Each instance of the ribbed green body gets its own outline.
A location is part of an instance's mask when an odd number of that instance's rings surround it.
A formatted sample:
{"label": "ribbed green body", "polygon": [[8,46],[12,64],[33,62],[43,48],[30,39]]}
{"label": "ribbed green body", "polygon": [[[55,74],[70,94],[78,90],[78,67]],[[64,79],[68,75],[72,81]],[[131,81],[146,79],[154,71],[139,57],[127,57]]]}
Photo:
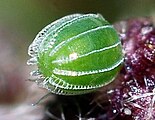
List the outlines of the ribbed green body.
{"label": "ribbed green body", "polygon": [[41,83],[43,87],[47,88],[52,92],[58,94],[65,94],[70,95],[81,94],[89,92],[101,87],[107,84],[113,80],[120,68],[120,66],[123,60],[122,50],[120,41],[118,36],[116,32],[112,26],[100,15],[90,14],[83,15],[79,14],[75,14],[60,19],[44,28],[37,36],[34,41],[30,46],[29,50],[29,54],[35,59],[38,67],[38,71],[42,76],[43,79]]}

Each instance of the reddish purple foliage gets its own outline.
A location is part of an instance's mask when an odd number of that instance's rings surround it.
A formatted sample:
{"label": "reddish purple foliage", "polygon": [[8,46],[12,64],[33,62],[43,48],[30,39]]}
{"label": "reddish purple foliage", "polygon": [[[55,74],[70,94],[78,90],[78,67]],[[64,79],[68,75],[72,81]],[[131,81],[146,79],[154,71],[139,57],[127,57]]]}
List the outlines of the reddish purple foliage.
{"label": "reddish purple foliage", "polygon": [[155,48],[155,28],[153,25],[151,20],[147,18],[142,18],[144,19],[139,18],[141,19],[134,19],[126,21],[121,22],[115,26],[121,34],[125,58],[124,62],[124,66],[121,71],[119,76],[122,76],[117,78],[121,81],[121,85],[117,88],[108,92],[109,98],[110,101],[112,106],[111,110],[112,110],[110,115],[111,119],[115,119],[138,120],[154,120],[155,118],[155,103],[154,105],[155,99]]}

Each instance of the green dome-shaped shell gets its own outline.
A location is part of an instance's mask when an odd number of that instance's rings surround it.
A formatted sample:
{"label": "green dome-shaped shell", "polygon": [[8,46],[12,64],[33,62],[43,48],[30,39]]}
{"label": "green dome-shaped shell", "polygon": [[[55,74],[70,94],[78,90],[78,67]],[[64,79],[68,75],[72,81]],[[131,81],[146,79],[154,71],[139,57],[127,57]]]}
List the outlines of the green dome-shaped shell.
{"label": "green dome-shaped shell", "polygon": [[28,64],[37,64],[38,70],[31,73],[32,75],[37,76],[38,81],[41,86],[49,90],[53,93],[67,95],[71,95],[88,93],[109,83],[114,79],[118,72],[123,61],[122,49],[120,40],[115,30],[101,15],[97,14],[74,14],[62,18],[50,24],[43,29],[38,34],[35,39],[29,47],[28,53],[32,58],[28,62]]}

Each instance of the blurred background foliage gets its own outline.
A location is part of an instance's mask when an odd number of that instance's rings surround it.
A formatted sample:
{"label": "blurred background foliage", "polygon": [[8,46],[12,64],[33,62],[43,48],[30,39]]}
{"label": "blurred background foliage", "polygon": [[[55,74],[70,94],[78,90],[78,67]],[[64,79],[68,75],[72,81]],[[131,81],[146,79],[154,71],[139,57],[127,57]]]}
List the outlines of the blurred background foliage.
{"label": "blurred background foliage", "polygon": [[[29,74],[30,68],[26,64],[27,59],[29,58],[27,54],[27,49],[29,45],[33,40],[37,33],[44,27],[55,20],[66,15],[76,13],[99,13],[103,15],[110,23],[113,23],[126,18],[144,16],[155,16],[155,0],[0,0],[0,92],[0,104],[6,102],[12,103],[12,101],[16,101],[19,98],[26,98],[29,103],[32,103],[43,95],[44,93],[35,89],[40,89],[36,86],[28,87],[30,83],[24,80],[29,78]],[[13,119],[19,120],[16,118],[21,118],[16,114],[11,111],[10,108],[4,110],[4,105],[2,108],[0,105],[0,119],[7,120],[8,114],[3,114],[8,112],[9,109],[10,113],[10,118],[15,118]],[[27,111],[25,107],[25,112],[31,113],[32,115],[31,109],[36,109],[29,106]],[[17,108],[22,108],[23,103]],[[16,108],[12,108],[13,112],[14,110]],[[28,118],[22,119],[27,120]]]}

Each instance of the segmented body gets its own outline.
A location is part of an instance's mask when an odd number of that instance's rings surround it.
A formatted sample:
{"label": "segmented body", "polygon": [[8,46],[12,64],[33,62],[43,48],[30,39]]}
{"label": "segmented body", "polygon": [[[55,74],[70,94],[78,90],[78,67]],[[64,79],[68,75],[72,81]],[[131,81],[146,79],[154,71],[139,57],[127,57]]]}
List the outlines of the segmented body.
{"label": "segmented body", "polygon": [[35,39],[29,47],[28,53],[32,58],[27,63],[33,65],[37,63],[38,69],[30,74],[36,75],[41,82],[42,87],[46,88],[52,92],[52,93],[66,95],[71,95],[82,94],[90,92],[95,90],[110,83],[115,77],[120,68],[121,64],[123,61],[123,57],[122,52],[121,43],[117,34],[115,30],[101,15],[97,14],[74,14],[62,18],[54,22],[47,26],[39,32]]}

